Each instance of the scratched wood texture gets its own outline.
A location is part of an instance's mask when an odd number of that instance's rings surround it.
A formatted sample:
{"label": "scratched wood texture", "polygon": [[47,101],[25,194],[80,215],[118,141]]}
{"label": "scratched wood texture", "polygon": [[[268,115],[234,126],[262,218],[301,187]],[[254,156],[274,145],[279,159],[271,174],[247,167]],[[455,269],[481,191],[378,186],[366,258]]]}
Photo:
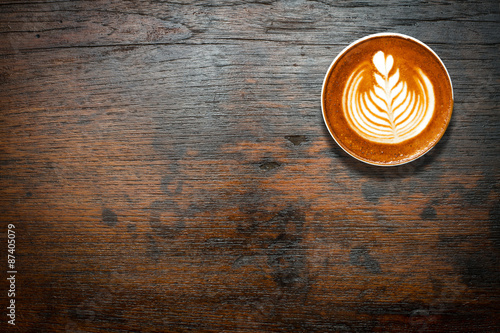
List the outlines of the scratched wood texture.
{"label": "scratched wood texture", "polygon": [[[2,253],[6,253],[7,222],[16,225],[16,327],[7,326],[6,269],[2,268],[2,327],[15,332],[500,332],[500,202],[499,198],[500,134],[500,9],[497,0],[489,1],[303,1],[182,1],[34,1],[0,0],[0,210]],[[322,79],[331,61],[346,45],[365,35],[386,31],[408,34],[428,44],[441,56],[452,78],[455,97],[454,115],[445,136],[429,154],[408,165],[386,168],[368,166],[346,155],[329,136],[321,116],[320,97]]]}

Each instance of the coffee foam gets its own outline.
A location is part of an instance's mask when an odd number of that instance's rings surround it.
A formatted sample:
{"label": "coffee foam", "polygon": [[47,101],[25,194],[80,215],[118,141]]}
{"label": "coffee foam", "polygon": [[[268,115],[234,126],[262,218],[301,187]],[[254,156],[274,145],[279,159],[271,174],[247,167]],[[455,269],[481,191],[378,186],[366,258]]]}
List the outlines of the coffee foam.
{"label": "coffee foam", "polygon": [[368,140],[380,143],[399,143],[414,137],[424,130],[432,118],[435,107],[435,99],[433,86],[431,82],[421,69],[417,67],[410,70],[406,69],[404,73],[394,66],[394,56],[385,54],[381,50],[374,54],[371,62],[364,61],[354,70],[348,79],[342,97],[343,108],[349,124],[359,135]]}

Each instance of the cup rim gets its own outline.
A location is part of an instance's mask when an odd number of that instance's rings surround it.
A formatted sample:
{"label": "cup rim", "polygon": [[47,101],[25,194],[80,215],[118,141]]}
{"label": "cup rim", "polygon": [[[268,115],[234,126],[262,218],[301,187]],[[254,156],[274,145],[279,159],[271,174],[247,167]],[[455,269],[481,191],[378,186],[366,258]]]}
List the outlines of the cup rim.
{"label": "cup rim", "polygon": [[[341,50],[341,51],[334,59],[328,68],[324,77],[322,85],[321,100],[322,117],[331,137],[332,137],[340,148],[348,154],[358,160],[364,163],[376,166],[383,166],[385,167],[398,166],[410,163],[423,156],[434,148],[444,135],[450,123],[453,112],[454,102],[454,92],[451,78],[445,65],[441,58],[428,45],[414,37],[399,33],[391,32],[384,32],[367,35],[352,42]],[[411,158],[410,160],[399,163],[378,163],[362,159],[344,148],[339,142],[333,133],[327,121],[326,116],[324,99],[326,83],[327,83],[331,71],[339,59],[353,47],[358,44],[366,40],[378,37],[389,37],[392,36],[408,39],[422,46],[432,53],[433,56],[437,59],[444,69],[449,83],[450,83],[451,95],[451,106],[450,115],[444,128],[435,142],[431,147],[422,153]]]}

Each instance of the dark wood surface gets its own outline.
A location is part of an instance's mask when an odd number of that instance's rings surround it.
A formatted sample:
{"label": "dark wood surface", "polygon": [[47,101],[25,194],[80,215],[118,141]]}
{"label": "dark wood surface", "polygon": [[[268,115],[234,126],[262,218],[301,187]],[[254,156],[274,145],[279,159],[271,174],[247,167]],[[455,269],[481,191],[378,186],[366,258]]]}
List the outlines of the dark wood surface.
{"label": "dark wood surface", "polygon": [[[212,1],[30,1],[6,0],[0,2],[0,212],[3,267],[7,267],[7,226],[12,222],[16,229],[16,327],[7,324],[7,268],[2,268],[2,330],[28,332],[500,332],[500,204],[499,195],[500,11],[498,1]],[[431,152],[411,164],[387,168],[368,166],[346,155],[329,136],[321,116],[320,97],[323,76],[334,57],[348,44],[368,34],[387,31],[407,34],[425,42],[439,54],[448,69],[454,86],[455,104],[452,121],[444,137]]]}

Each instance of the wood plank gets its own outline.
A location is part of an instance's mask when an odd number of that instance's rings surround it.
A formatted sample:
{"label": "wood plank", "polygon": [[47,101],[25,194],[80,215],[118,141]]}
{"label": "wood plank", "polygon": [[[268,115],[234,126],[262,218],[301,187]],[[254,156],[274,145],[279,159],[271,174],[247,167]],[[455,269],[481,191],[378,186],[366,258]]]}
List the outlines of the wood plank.
{"label": "wood plank", "polygon": [[[351,332],[494,331],[499,329],[499,224],[499,86],[500,9],[495,1],[386,1],[147,1],[1,1],[0,11],[0,218],[3,234],[9,222],[17,226],[17,273],[16,325],[21,331],[200,332]],[[324,75],[333,58],[356,38],[382,31],[401,32],[423,40],[441,56],[453,81],[455,100],[453,119],[444,137],[432,151],[415,162],[398,167],[380,168],[363,164],[346,155],[329,136],[321,117],[320,94]]]}

